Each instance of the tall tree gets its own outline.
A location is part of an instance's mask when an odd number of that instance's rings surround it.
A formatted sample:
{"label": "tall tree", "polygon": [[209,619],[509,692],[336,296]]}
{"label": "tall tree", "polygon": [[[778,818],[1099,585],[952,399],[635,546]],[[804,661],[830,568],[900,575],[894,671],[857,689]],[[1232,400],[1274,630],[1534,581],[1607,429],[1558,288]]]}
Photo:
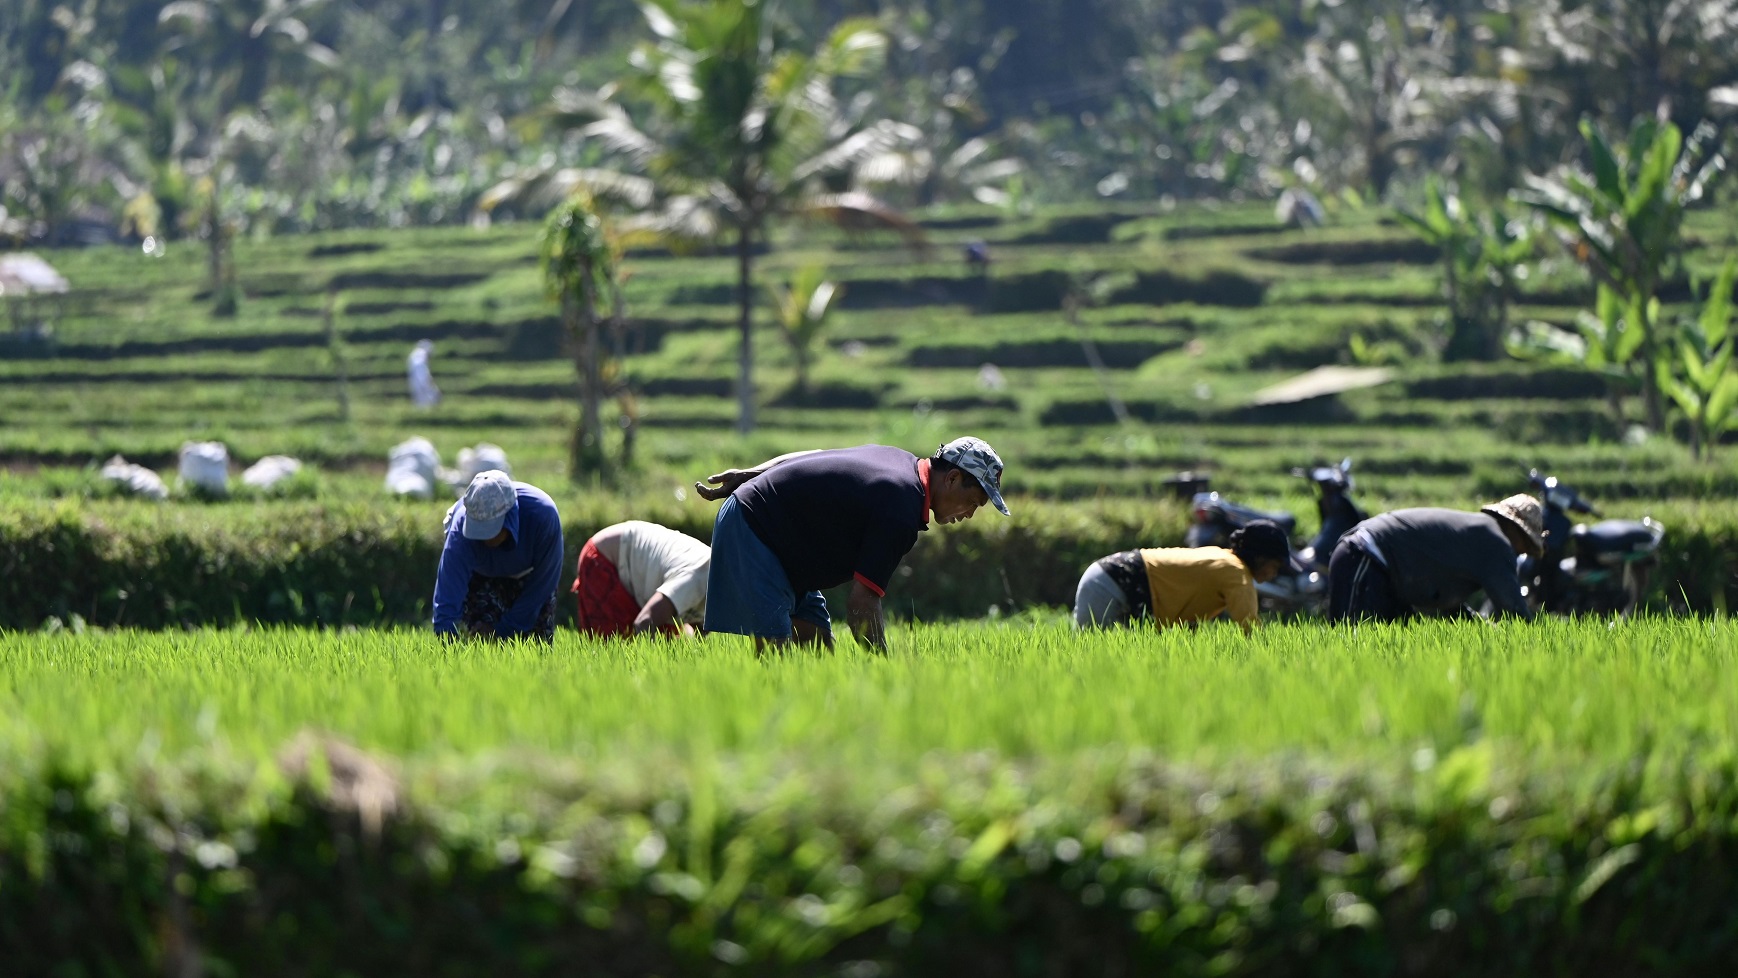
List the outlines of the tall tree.
{"label": "tall tree", "polygon": [[1627,120],[1648,114],[1670,119],[1687,131],[1707,116],[1709,91],[1738,81],[1738,0],[1543,0],[1529,6],[1539,37],[1540,69],[1571,95],[1571,110],[1608,119]]}
{"label": "tall tree", "polygon": [[240,118],[259,103],[277,79],[300,80],[305,66],[328,69],[338,64],[337,53],[317,39],[306,17],[319,12],[327,0],[177,0],[162,8],[158,20],[167,33],[165,50],[194,68],[192,84],[199,97],[183,106],[202,110],[202,117],[193,121],[196,137],[180,145],[198,155],[190,170],[200,171],[195,194],[205,206],[200,230],[207,240],[214,309],[220,314],[234,314],[237,296],[232,248],[233,222],[225,213],[230,191],[231,152],[239,138],[265,129]]}
{"label": "tall tree", "polygon": [[[656,187],[657,201],[626,229],[692,239],[731,236],[737,261],[739,356],[737,385],[739,433],[754,429],[756,401],[753,374],[754,258],[772,223],[787,216],[814,216],[848,228],[892,228],[921,241],[917,227],[883,202],[851,185],[853,168],[909,138],[907,129],[889,120],[864,118],[839,99],[840,80],[870,76],[882,65],[887,41],[872,21],[849,20],[810,50],[779,20],[771,3],[752,0],[647,0],[642,9],[654,38],[635,49],[631,72],[619,88],[607,88],[596,97],[569,92],[559,97],[555,116]],[[540,186],[560,195],[577,186],[639,195],[642,184],[616,171],[575,168],[544,173]],[[484,203],[499,201],[540,181],[519,181],[488,196]],[[636,106],[649,125],[639,126],[628,104]]]}

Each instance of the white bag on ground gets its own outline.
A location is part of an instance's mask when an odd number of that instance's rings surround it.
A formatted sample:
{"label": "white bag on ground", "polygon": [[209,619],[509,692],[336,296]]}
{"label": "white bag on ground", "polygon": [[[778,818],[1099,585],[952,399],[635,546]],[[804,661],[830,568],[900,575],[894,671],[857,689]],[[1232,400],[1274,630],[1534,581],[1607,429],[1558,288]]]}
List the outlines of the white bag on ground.
{"label": "white bag on ground", "polygon": [[484,471],[498,470],[510,476],[511,470],[507,455],[503,449],[491,443],[483,442],[471,448],[464,448],[459,452],[457,478],[454,485],[460,491],[467,487],[477,474]]}
{"label": "white bag on ground", "polygon": [[244,484],[255,489],[264,490],[269,489],[301,471],[302,465],[296,458],[282,455],[269,455],[260,459],[241,474]]}
{"label": "white bag on ground", "polygon": [[228,466],[229,456],[226,446],[219,442],[185,442],[180,451],[179,476],[182,482],[209,495],[221,497],[228,495]]}
{"label": "white bag on ground", "polygon": [[393,495],[406,496],[422,499],[431,499],[440,474],[439,455],[432,443],[423,437],[413,437],[393,447],[389,452],[388,467],[384,482],[386,490]]}
{"label": "white bag on ground", "polygon": [[104,480],[114,483],[127,494],[158,501],[166,500],[169,494],[167,486],[157,473],[143,466],[127,462],[122,456],[117,454],[107,461],[100,471],[100,477]]}

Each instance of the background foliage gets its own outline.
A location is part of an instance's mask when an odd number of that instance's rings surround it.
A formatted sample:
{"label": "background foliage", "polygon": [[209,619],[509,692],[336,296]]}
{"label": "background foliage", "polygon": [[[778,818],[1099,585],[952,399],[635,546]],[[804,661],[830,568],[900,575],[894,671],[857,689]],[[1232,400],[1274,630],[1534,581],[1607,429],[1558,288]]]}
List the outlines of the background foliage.
{"label": "background foliage", "polygon": [[[1620,132],[1636,117],[1664,117],[1686,132],[1711,119],[1725,138],[1738,70],[1738,8],[1729,0],[1692,5],[1659,0],[1559,0],[1525,5],[1483,0],[1347,0],[1340,2],[1097,0],[1065,7],[1037,0],[768,0],[769,18],[813,38],[852,15],[874,18],[891,40],[886,71],[855,86],[856,111],[909,124],[922,134],[899,174],[907,203],[966,198],[988,180],[997,200],[1269,194],[1293,184],[1380,198],[1435,171],[1499,194],[1575,155],[1583,117]],[[634,4],[397,0],[363,5],[313,0],[18,0],[0,11],[8,137],[0,162],[7,206],[28,234],[60,242],[78,236],[77,215],[115,227],[127,213],[174,234],[199,176],[219,175],[234,220],[262,230],[465,221],[485,188],[530,167],[585,164],[589,151],[538,119],[558,89],[593,91],[626,73],[628,52],[647,35]],[[982,169],[990,151],[1025,165],[1012,197],[1005,168]]]}

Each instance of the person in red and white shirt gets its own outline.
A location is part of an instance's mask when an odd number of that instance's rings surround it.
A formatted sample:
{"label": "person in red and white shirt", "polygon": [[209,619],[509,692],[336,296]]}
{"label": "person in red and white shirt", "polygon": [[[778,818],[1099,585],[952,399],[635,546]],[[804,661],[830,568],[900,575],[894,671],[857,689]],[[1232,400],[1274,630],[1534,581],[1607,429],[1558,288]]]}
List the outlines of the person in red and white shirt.
{"label": "person in red and white shirt", "polygon": [[590,538],[580,552],[572,591],[578,596],[578,627],[582,633],[603,636],[627,636],[655,632],[667,634],[690,633],[703,622],[711,554],[708,544],[671,528],[644,521],[628,521],[604,528]]}

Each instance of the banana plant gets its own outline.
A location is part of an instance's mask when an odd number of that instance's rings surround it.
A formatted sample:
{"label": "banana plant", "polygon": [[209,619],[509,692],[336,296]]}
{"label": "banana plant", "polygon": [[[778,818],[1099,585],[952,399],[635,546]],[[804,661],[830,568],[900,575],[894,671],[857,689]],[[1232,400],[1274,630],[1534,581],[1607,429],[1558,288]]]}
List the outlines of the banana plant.
{"label": "banana plant", "polygon": [[1497,360],[1502,354],[1518,269],[1534,253],[1534,238],[1524,223],[1510,220],[1499,208],[1473,214],[1454,192],[1433,177],[1426,184],[1426,207],[1417,212],[1396,208],[1396,217],[1422,239],[1438,248],[1442,253],[1444,294],[1449,306],[1449,333],[1443,356],[1450,360]]}
{"label": "banana plant", "polygon": [[803,396],[809,395],[813,342],[825,326],[842,291],[835,283],[825,280],[826,269],[819,265],[810,265],[795,271],[788,286],[773,284],[769,286],[777,322],[784,337],[791,347],[796,365],[796,389]]}
{"label": "banana plant", "polygon": [[1519,359],[1576,364],[1599,374],[1606,380],[1607,402],[1619,427],[1625,424],[1624,397],[1632,395],[1639,384],[1637,356],[1643,337],[1639,322],[1659,319],[1660,305],[1657,298],[1648,300],[1646,309],[1632,299],[1627,299],[1607,284],[1598,285],[1594,311],[1579,311],[1571,332],[1541,321],[1530,321],[1511,333],[1506,344],[1509,354]]}
{"label": "banana plant", "polygon": [[1671,349],[1661,341],[1655,298],[1661,282],[1677,262],[1682,242],[1681,228],[1687,208],[1704,197],[1726,164],[1724,156],[1710,148],[1718,136],[1712,126],[1699,126],[1687,144],[1676,125],[1645,119],[1634,125],[1626,146],[1614,148],[1589,119],[1579,125],[1591,157],[1592,174],[1566,170],[1551,178],[1528,176],[1529,190],[1518,197],[1552,222],[1575,257],[1587,267],[1596,282],[1609,285],[1639,317],[1629,324],[1641,332],[1635,354],[1643,360],[1640,371],[1649,429],[1664,431],[1664,406],[1660,395],[1658,363]]}
{"label": "banana plant", "polygon": [[1738,279],[1738,257],[1728,259],[1699,316],[1678,331],[1676,359],[1662,359],[1659,383],[1691,425],[1692,451],[1697,459],[1709,458],[1722,435],[1738,425],[1738,371],[1732,370],[1734,343],[1731,326],[1733,288]]}

